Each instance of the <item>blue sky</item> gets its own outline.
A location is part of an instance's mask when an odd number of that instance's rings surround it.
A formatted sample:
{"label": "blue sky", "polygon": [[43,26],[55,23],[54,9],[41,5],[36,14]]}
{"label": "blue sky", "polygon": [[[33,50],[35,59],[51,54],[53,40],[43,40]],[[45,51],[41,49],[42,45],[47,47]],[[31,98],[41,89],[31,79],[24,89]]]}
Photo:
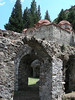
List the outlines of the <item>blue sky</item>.
{"label": "blue sky", "polygon": [[[74,5],[75,5],[75,0],[35,0],[37,3],[37,5],[40,5],[41,9],[42,19],[44,19],[44,16],[47,9],[49,12],[50,17],[52,21],[56,18],[61,10],[61,9],[65,9],[64,10],[69,8]],[[8,24],[8,21],[12,11],[12,9],[14,6],[16,0],[0,0],[0,29],[3,29],[4,31],[4,26],[7,22]],[[25,8],[28,7],[30,8],[30,5],[32,0],[21,0],[22,7],[22,11],[24,11]]]}

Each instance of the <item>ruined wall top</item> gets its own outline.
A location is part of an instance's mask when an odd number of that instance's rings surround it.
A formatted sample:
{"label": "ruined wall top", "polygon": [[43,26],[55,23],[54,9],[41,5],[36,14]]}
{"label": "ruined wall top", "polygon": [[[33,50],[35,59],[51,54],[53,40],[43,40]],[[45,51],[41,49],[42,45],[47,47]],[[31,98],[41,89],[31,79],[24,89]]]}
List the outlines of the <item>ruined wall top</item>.
{"label": "ruined wall top", "polygon": [[74,45],[75,43],[75,35],[73,31],[70,31],[66,30],[63,28],[55,24],[52,23],[48,25],[43,25],[39,27],[35,28],[33,27],[34,28],[29,28],[27,31],[26,30],[24,34],[27,36],[27,35],[36,37],[43,40],[52,41],[58,42],[60,44],[70,45]]}
{"label": "ruined wall top", "polygon": [[[26,35],[22,33],[19,33],[11,31],[4,30],[0,30],[0,46],[2,48],[1,46],[4,45],[3,49],[4,48],[8,48],[6,47],[10,45],[16,47],[17,49],[14,50],[13,48],[14,51],[13,52],[15,51],[17,54],[17,51],[19,51],[18,47],[19,49],[20,47],[20,53],[21,51],[21,49],[25,48],[23,46],[25,44],[29,44],[31,46],[29,43],[30,43],[30,41],[34,42],[32,44],[36,45],[35,42],[36,44],[36,40],[39,45],[41,44],[41,46],[43,46],[46,50],[47,52],[47,49],[49,53],[50,51],[50,56],[53,56],[54,55],[58,57],[61,55],[62,55],[66,56],[65,55],[69,56],[70,55],[74,55],[75,53],[75,48],[68,45],[64,46],[66,45],[61,45],[60,43],[53,41],[49,41],[46,39],[42,39],[37,37],[39,36],[30,35]],[[48,29],[50,27],[44,27],[43,25],[43,29],[46,28]],[[21,47],[22,46],[22,48]]]}
{"label": "ruined wall top", "polygon": [[[39,49],[41,47],[41,48],[44,48],[45,50],[51,58],[54,56],[60,58],[60,59],[65,59],[65,60],[68,60],[70,55],[75,55],[75,48],[70,46],[65,46],[65,45],[64,46],[57,43],[57,42],[52,42],[53,41],[42,40],[34,37],[26,36],[23,40],[24,43],[27,43],[30,47]],[[38,46],[38,45],[40,45]],[[39,47],[39,46],[41,46]],[[41,49],[40,50],[41,50]]]}

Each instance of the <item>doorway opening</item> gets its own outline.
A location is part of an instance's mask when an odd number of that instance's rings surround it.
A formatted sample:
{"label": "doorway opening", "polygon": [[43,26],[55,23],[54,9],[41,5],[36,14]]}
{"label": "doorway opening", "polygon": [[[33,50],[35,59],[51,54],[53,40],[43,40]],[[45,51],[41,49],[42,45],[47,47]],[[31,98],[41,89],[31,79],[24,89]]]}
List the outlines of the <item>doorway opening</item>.
{"label": "doorway opening", "polygon": [[68,61],[67,62],[65,66],[65,86],[64,84],[65,89],[65,93],[69,93],[73,91],[75,91],[75,56],[70,56]]}
{"label": "doorway opening", "polygon": [[18,91],[15,92],[14,96],[14,100],[40,100],[39,93],[40,78],[40,68],[41,64],[37,56],[33,54],[28,54],[23,57],[22,58],[20,61],[19,67],[18,70]]}

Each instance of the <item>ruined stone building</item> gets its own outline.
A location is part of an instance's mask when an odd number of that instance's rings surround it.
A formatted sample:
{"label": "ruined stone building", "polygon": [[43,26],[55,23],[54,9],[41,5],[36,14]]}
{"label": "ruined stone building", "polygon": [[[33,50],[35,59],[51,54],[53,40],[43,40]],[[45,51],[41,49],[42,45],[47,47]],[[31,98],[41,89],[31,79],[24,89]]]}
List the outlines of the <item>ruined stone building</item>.
{"label": "ruined stone building", "polygon": [[14,91],[24,90],[25,91],[27,89],[28,85],[28,76],[38,77],[40,78],[39,87],[39,96],[40,100],[62,100],[62,96],[66,93],[68,93],[74,91],[75,91],[75,34],[72,30],[72,25],[67,21],[61,21],[58,25],[48,22],[50,21],[44,20],[42,20],[37,23],[36,23],[34,28],[29,28],[22,32],[24,33],[16,33],[18,32],[0,30],[0,100],[13,100],[14,95]]}

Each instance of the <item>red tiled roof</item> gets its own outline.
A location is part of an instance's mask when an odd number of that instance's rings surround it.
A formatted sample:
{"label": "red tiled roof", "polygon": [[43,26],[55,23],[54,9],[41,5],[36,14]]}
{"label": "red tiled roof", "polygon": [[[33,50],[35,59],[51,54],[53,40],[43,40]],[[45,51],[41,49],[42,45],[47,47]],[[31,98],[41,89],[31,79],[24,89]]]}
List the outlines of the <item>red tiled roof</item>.
{"label": "red tiled roof", "polygon": [[39,24],[44,23],[49,23],[51,22],[46,19],[43,19],[38,21]]}
{"label": "red tiled roof", "polygon": [[72,26],[70,22],[66,20],[61,20],[63,21],[60,21],[58,25],[62,25],[66,24]]}
{"label": "red tiled roof", "polygon": [[41,19],[43,20],[39,20],[35,25],[35,27],[39,27],[43,25],[49,25],[50,23],[51,22],[45,19]]}

